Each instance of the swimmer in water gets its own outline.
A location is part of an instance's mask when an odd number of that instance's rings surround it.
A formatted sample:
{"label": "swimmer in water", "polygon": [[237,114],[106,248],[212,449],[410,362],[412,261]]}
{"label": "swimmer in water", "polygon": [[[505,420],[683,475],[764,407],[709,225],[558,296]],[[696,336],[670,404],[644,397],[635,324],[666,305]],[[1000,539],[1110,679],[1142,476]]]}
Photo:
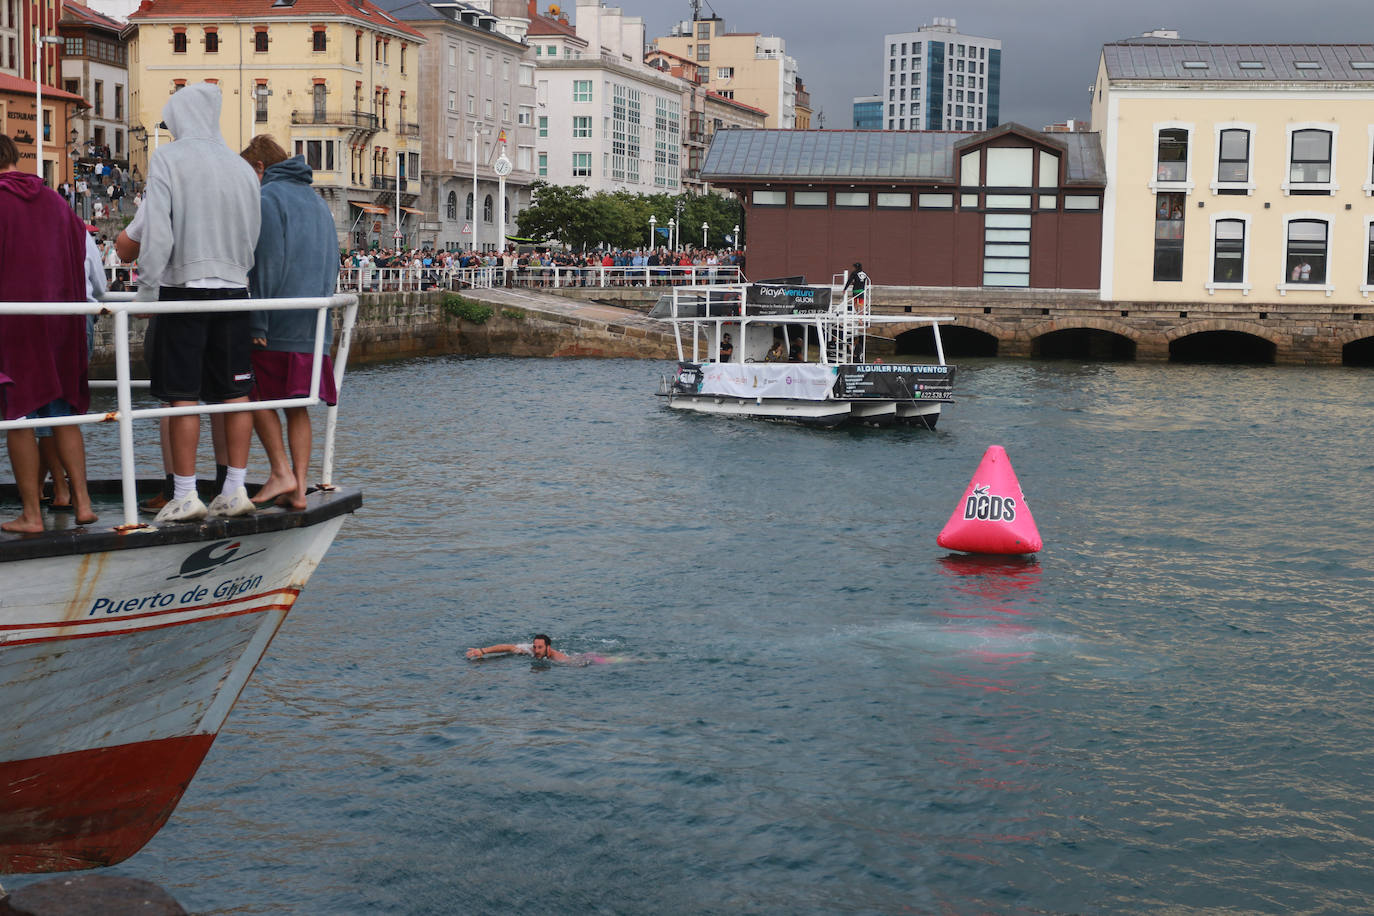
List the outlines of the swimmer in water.
{"label": "swimmer in water", "polygon": [[552,648],[552,639],[545,634],[537,634],[530,644],[501,644],[480,648],[469,648],[465,655],[470,659],[480,659],[489,654],[512,654],[528,655],[538,660],[547,660],[563,662],[573,661],[572,656]]}

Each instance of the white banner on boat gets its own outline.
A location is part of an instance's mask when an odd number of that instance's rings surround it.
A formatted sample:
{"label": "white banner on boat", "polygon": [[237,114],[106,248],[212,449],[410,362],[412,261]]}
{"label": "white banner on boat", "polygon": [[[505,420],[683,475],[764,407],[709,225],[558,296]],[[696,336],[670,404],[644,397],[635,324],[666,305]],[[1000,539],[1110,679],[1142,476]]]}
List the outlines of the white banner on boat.
{"label": "white banner on boat", "polygon": [[829,398],[836,379],[835,366],[791,363],[725,363],[702,366],[703,378],[699,393],[752,398],[787,398],[809,400],[825,400]]}

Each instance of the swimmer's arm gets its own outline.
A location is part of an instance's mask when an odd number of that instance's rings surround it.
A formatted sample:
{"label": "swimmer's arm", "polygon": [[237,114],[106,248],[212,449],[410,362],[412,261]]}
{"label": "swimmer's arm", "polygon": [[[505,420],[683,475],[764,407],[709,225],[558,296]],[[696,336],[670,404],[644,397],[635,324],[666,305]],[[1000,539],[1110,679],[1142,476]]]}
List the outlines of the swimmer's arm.
{"label": "swimmer's arm", "polygon": [[471,659],[481,658],[488,654],[513,653],[519,653],[521,650],[519,646],[512,644],[499,644],[481,648],[469,648],[466,653],[466,656]]}
{"label": "swimmer's arm", "polygon": [[564,652],[550,648],[548,650],[548,655],[552,660],[561,662],[572,660],[572,656]]}

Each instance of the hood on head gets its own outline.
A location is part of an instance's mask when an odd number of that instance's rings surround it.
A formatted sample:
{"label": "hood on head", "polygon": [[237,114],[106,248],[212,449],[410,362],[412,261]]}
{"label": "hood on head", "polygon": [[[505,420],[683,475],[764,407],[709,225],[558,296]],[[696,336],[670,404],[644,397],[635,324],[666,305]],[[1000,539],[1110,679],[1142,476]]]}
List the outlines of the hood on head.
{"label": "hood on head", "polygon": [[162,109],[162,118],[175,139],[202,138],[222,139],[219,124],[222,102],[221,90],[215,84],[204,82],[188,86],[175,92]]}
{"label": "hood on head", "polygon": [[263,184],[281,180],[292,180],[310,184],[313,178],[313,170],[306,162],[303,155],[298,155],[266,167],[262,179]]}
{"label": "hood on head", "polygon": [[25,201],[35,200],[45,186],[40,178],[33,173],[16,171],[0,172],[0,193],[9,194]]}

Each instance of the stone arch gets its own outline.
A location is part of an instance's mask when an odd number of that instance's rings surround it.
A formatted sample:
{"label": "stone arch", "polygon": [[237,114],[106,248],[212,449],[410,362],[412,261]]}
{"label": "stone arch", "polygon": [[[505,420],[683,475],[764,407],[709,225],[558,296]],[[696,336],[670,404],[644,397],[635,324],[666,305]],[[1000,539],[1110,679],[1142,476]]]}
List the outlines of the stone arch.
{"label": "stone arch", "polygon": [[1240,320],[1224,318],[1209,318],[1190,321],[1176,326],[1164,332],[1165,341],[1171,343],[1183,337],[1214,331],[1227,331],[1241,333],[1260,338],[1278,347],[1290,344],[1291,335],[1279,334],[1272,329],[1253,323]]}
{"label": "stone arch", "polygon": [[1018,336],[1031,340],[1058,331],[1087,329],[1096,330],[1118,335],[1138,344],[1147,337],[1147,333],[1125,322],[1108,318],[1081,316],[1056,318],[1024,326],[1017,332]]}

